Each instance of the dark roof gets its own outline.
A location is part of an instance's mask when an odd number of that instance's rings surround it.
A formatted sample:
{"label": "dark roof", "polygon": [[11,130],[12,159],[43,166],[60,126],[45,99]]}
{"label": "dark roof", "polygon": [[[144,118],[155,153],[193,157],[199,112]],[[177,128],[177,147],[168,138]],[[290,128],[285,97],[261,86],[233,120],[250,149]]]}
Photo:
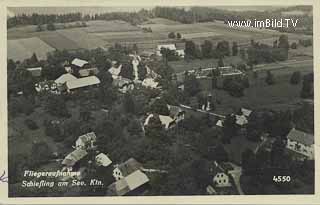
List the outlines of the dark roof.
{"label": "dark roof", "polygon": [[295,141],[305,145],[309,146],[313,144],[314,144],[314,136],[310,134],[306,133],[302,131],[297,130],[294,128],[288,133],[287,138],[293,141]]}

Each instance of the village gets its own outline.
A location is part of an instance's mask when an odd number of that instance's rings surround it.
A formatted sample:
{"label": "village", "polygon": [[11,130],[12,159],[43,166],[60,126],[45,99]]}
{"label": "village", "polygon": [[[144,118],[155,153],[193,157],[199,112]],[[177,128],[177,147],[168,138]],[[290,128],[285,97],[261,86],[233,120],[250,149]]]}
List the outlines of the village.
{"label": "village", "polygon": [[[234,42],[230,46],[227,38],[217,42],[216,48],[207,41],[200,47],[204,57],[208,49],[218,57],[198,58],[197,50],[192,40],[158,43],[151,48],[144,49],[135,44],[131,45],[116,43],[107,48],[100,46],[94,49],[58,50],[47,52],[47,58],[39,58],[37,47],[27,59],[19,58],[14,54],[8,56],[8,122],[9,152],[14,159],[9,165],[10,182],[9,193],[14,196],[40,196],[44,194],[51,196],[142,196],[165,195],[226,195],[310,193],[314,192],[314,148],[313,121],[313,67],[308,64],[313,61],[313,56],[297,55],[295,45],[304,52],[305,47],[297,41],[292,42],[289,33],[281,34],[273,40],[273,47],[265,49],[271,52],[260,54],[273,61],[264,60],[254,54],[266,48],[251,38],[251,44],[243,46]],[[49,171],[81,172],[79,176],[61,177],[57,180],[72,182],[66,189],[56,187],[39,191],[21,188],[22,172],[26,169]],[[235,63],[233,59],[241,59],[241,63]],[[201,62],[193,67],[192,62]],[[286,181],[281,181],[282,177],[286,177]],[[81,186],[71,186],[75,183]]]}

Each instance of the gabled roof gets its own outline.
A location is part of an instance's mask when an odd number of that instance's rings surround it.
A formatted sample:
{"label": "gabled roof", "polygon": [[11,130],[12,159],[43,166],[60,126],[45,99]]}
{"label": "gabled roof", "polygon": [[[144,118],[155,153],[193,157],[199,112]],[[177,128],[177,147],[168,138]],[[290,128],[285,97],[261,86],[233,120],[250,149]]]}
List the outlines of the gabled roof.
{"label": "gabled roof", "polygon": [[[158,115],[162,125],[164,125],[166,129],[168,129],[171,123],[174,122],[174,119],[169,116],[159,115]],[[149,114],[144,123],[145,126],[148,125],[151,118],[155,116],[153,114]]]}
{"label": "gabled roof", "polygon": [[139,187],[148,182],[149,182],[149,178],[142,172],[139,170],[138,170],[125,177],[125,179],[126,181],[130,190],[133,190]]}
{"label": "gabled roof", "polygon": [[27,68],[27,70],[33,75],[31,76],[37,77],[41,76],[42,68],[43,67],[35,67],[33,68]]}
{"label": "gabled roof", "polygon": [[243,108],[241,108],[241,111],[244,116],[249,117],[252,112],[251,110]]}
{"label": "gabled roof", "polygon": [[118,165],[118,168],[121,172],[124,177],[125,177],[137,170],[140,170],[138,169],[142,168],[142,164],[133,158],[131,158],[126,161]]}
{"label": "gabled roof", "polygon": [[100,154],[95,157],[95,158],[99,165],[101,165],[105,167],[109,166],[112,162],[108,156],[103,153],[100,153]]}
{"label": "gabled roof", "polygon": [[222,120],[218,120],[216,124],[216,126],[223,127],[223,121]]}
{"label": "gabled roof", "polygon": [[294,128],[288,133],[287,138],[293,141],[295,141],[305,145],[309,146],[314,144],[314,136],[310,134],[306,133],[302,131],[297,130]]}
{"label": "gabled roof", "polygon": [[84,143],[88,143],[92,141],[96,141],[96,136],[94,132],[89,132],[91,133],[87,133],[78,137],[77,141],[80,140]]}
{"label": "gabled roof", "polygon": [[171,50],[176,50],[176,46],[173,44],[165,44],[163,45],[159,45],[158,44],[157,49],[160,50],[163,48],[165,48]]}
{"label": "gabled roof", "polygon": [[125,195],[129,192],[149,182],[149,178],[142,172],[139,170],[138,170],[123,178],[113,183],[108,186],[108,195],[112,195],[121,196]]}
{"label": "gabled roof", "polygon": [[78,150],[75,150],[66,156],[65,158],[62,162],[63,165],[72,166],[77,162],[87,155],[87,152],[86,151],[81,149],[76,149]]}
{"label": "gabled roof", "polygon": [[91,76],[87,77],[81,78],[75,80],[69,81],[66,83],[66,85],[68,89],[73,89],[77,88],[84,87],[92,85],[100,84],[100,80],[95,76]]}
{"label": "gabled roof", "polygon": [[63,84],[69,81],[76,80],[77,78],[71,74],[69,73],[67,73],[62,75],[54,81],[55,83],[59,84]]}
{"label": "gabled roof", "polygon": [[86,64],[88,64],[88,61],[77,58],[76,58],[70,63],[79,67],[82,67]]}

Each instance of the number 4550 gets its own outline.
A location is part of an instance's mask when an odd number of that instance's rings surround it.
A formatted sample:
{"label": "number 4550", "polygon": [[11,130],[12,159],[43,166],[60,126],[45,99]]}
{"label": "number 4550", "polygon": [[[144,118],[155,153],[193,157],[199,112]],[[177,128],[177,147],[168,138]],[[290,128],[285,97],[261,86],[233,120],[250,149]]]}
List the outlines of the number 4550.
{"label": "number 4550", "polygon": [[291,177],[289,176],[273,176],[273,181],[276,182],[290,182],[291,181]]}

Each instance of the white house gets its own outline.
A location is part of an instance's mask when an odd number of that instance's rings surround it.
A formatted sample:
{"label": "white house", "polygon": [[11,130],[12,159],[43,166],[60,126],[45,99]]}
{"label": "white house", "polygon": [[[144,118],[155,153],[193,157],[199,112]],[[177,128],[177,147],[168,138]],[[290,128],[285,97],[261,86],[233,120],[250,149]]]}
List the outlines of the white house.
{"label": "white house", "polygon": [[96,162],[98,166],[102,166],[106,167],[109,166],[112,162],[110,158],[105,154],[103,153],[98,154],[95,158]]}
{"label": "white house", "polygon": [[27,69],[31,74],[33,77],[40,77],[42,72],[42,67],[36,67],[32,68],[27,68]]}
{"label": "white house", "polygon": [[158,44],[156,53],[158,56],[162,56],[161,51],[162,47],[163,48],[171,50],[176,51],[176,47],[175,44],[165,44],[163,45],[159,45]]}
{"label": "white house", "polygon": [[160,83],[156,82],[155,81],[153,78],[145,78],[142,82],[142,84],[143,86],[156,89],[157,88],[159,88],[158,85]]}
{"label": "white house", "polygon": [[115,67],[116,62],[115,64],[114,62],[114,64],[108,71],[112,76],[113,79],[118,79],[121,71],[122,65],[122,64],[117,67]]}
{"label": "white house", "polygon": [[230,181],[230,180],[229,176],[228,176],[226,171],[216,162],[214,162],[215,167],[214,168],[214,172],[213,183],[215,187],[231,187],[232,185]]}
{"label": "white house", "polygon": [[310,134],[298,130],[294,128],[288,133],[287,138],[287,143],[286,148],[303,156],[302,158],[308,159],[309,160],[313,160],[314,158],[314,136]]}
{"label": "white house", "polygon": [[77,58],[75,58],[71,63],[71,64],[80,68],[81,68],[85,65],[88,64],[88,61]]}
{"label": "white house", "polygon": [[87,77],[81,78],[78,79],[66,82],[67,91],[70,92],[76,89],[81,88],[82,88],[90,86],[98,85],[100,84],[100,80],[95,76],[91,76]]}
{"label": "white house", "polygon": [[76,141],[76,149],[86,149],[88,147],[93,147],[93,145],[96,141],[96,136],[94,132],[89,132],[91,133],[87,133],[78,137],[78,139]]}
{"label": "white house", "polygon": [[[158,115],[162,125],[166,128],[164,129],[169,129],[173,124],[175,121],[174,119],[169,116],[159,115]],[[154,114],[149,114],[144,123],[144,126],[150,125],[149,124],[150,119],[154,117]]]}
{"label": "white house", "polygon": [[245,108],[241,108],[242,115],[243,115],[247,117],[249,117],[251,114],[252,112],[253,111]]}

